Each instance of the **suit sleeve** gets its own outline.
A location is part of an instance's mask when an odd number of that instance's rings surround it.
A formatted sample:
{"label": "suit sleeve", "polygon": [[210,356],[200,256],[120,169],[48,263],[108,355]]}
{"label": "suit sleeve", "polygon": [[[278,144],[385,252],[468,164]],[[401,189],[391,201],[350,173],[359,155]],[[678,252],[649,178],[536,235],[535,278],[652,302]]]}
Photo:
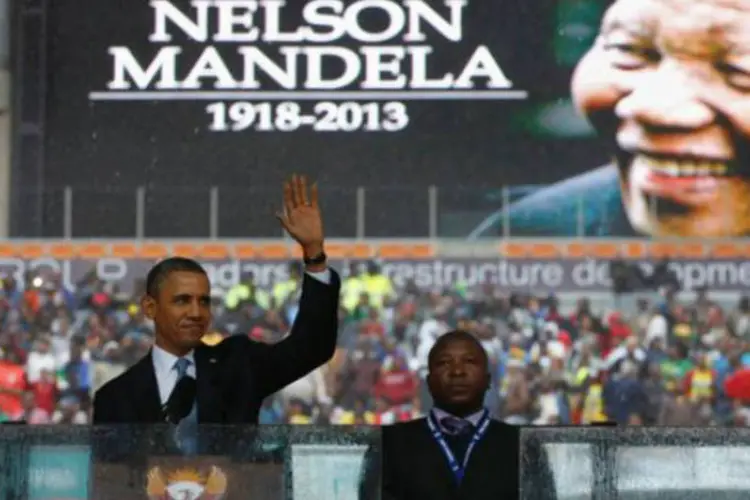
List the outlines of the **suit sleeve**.
{"label": "suit sleeve", "polygon": [[[126,423],[125,416],[118,406],[119,399],[113,392],[112,386],[106,385],[95,393],[93,403],[93,408],[92,423],[95,425],[103,425],[117,423]],[[120,397],[127,397],[124,394]]]}
{"label": "suit sleeve", "polygon": [[338,328],[338,313],[340,289],[340,278],[334,270],[330,268],[330,283],[326,284],[319,279],[305,274],[298,312],[288,337],[275,345],[252,344],[258,350],[253,363],[256,370],[260,393],[263,398],[274,393],[329,361],[333,355],[336,347]]}
{"label": "suit sleeve", "polygon": [[117,388],[107,384],[95,393],[93,401],[93,410],[92,421],[93,425],[104,427],[93,431],[92,449],[91,449],[95,462],[104,463],[120,463],[128,461],[131,465],[137,463],[135,451],[141,447],[136,444],[136,437],[133,433],[133,429],[130,425],[124,426],[119,425],[108,427],[112,424],[127,424],[131,423],[120,402],[122,397],[129,397],[119,392]]}
{"label": "suit sleeve", "polygon": [[402,485],[399,481],[396,467],[399,451],[393,448],[398,445],[399,439],[393,435],[399,430],[393,426],[382,427],[380,450],[380,454],[378,462],[381,497],[382,500],[401,500],[404,496],[401,491]]}

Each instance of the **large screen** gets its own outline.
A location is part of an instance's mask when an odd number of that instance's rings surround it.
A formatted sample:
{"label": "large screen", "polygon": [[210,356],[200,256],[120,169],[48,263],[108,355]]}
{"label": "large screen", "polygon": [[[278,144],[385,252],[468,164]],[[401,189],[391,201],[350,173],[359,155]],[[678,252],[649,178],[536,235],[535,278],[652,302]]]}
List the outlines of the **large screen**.
{"label": "large screen", "polygon": [[[341,237],[425,237],[496,238],[502,236],[738,236],[750,233],[750,182],[747,178],[745,101],[749,85],[742,44],[733,35],[750,25],[750,6],[733,7],[720,0],[559,1],[395,0],[133,0],[81,0],[74,9],[63,2],[48,2],[43,44],[33,48],[28,28],[23,39],[30,59],[44,66],[41,85],[23,87],[43,96],[43,156],[28,146],[16,163],[16,233],[23,236],[196,237],[279,237],[272,214],[280,180],[293,172],[306,173],[321,183],[330,234]],[[39,134],[33,127],[19,127],[20,134]]]}

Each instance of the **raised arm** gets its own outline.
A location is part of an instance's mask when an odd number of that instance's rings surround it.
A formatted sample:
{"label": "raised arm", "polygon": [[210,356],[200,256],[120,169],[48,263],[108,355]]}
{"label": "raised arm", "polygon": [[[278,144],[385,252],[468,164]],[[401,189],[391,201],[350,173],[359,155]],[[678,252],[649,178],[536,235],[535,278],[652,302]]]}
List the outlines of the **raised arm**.
{"label": "raised arm", "polygon": [[298,312],[288,337],[275,345],[259,347],[261,364],[263,369],[258,378],[262,395],[270,395],[329,361],[334,353],[337,341],[340,282],[338,274],[328,267],[324,247],[324,234],[321,214],[319,206],[317,184],[308,188],[306,178],[294,175],[284,186],[284,209],[277,216],[282,226],[301,247],[305,264],[305,273]]}

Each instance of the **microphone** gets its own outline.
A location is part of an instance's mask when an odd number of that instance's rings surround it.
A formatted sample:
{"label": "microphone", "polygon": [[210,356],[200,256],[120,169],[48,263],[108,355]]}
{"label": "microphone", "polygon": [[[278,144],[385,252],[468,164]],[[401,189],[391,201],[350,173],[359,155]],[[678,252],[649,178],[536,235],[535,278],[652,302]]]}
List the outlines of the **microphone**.
{"label": "microphone", "polygon": [[191,412],[195,402],[197,385],[195,378],[188,376],[183,376],[177,383],[165,404],[162,407],[162,415],[165,422],[176,425]]}

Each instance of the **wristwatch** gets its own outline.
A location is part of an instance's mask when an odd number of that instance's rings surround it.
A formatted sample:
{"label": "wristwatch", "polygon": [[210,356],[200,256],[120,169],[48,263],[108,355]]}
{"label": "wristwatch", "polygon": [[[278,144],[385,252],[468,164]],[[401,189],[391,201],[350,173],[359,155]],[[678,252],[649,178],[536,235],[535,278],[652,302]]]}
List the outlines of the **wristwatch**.
{"label": "wristwatch", "polygon": [[325,263],[327,259],[325,252],[321,252],[311,257],[306,257],[308,256],[303,257],[303,261],[305,265],[317,265]]}

